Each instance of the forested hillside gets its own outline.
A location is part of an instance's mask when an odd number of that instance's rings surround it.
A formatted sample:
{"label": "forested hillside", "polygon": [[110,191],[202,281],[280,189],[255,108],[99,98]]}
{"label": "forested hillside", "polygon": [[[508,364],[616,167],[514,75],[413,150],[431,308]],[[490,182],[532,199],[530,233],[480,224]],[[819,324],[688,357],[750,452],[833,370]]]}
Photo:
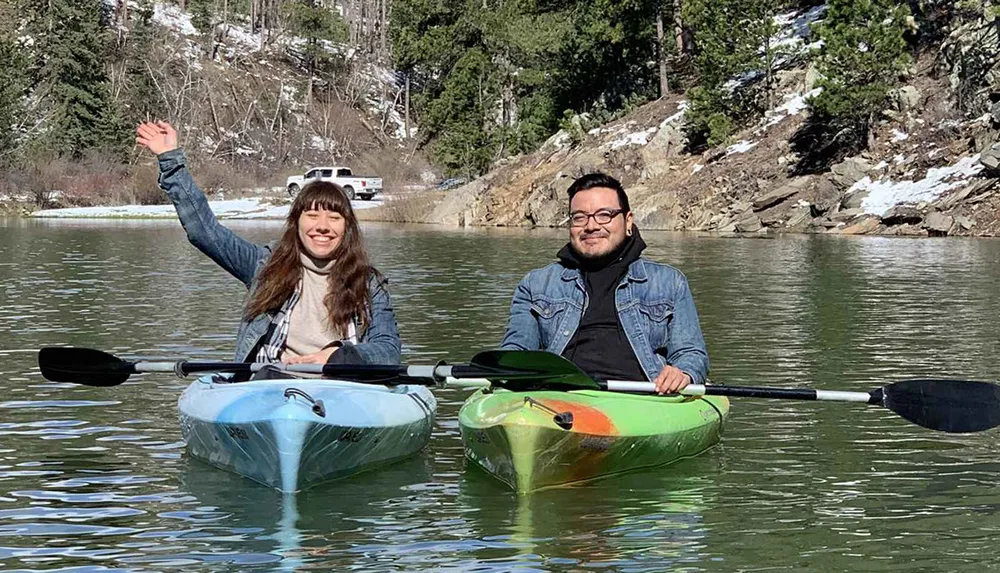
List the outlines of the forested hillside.
{"label": "forested hillside", "polygon": [[[319,161],[347,161],[390,175],[389,190],[453,174],[474,180],[478,205],[491,188],[512,188],[502,201],[520,205],[509,224],[553,224],[525,206],[542,186],[554,201],[560,185],[514,174],[515,168],[545,160],[559,180],[588,169],[607,169],[648,191],[655,211],[670,202],[679,227],[721,229],[735,224],[715,209],[775,191],[790,182],[809,190],[810,218],[834,214],[818,207],[835,200],[828,186],[796,178],[827,176],[849,159],[851,176],[836,183],[842,200],[858,181],[925,180],[929,169],[952,167],[968,156],[976,166],[959,170],[964,178],[984,176],[980,157],[996,139],[989,116],[998,42],[993,9],[983,0],[830,0],[826,2],[775,0],[349,0],[182,0],[178,3],[117,0],[8,0],[0,12],[0,158],[7,190],[67,185],[66,172],[77,187],[132,189],[132,199],[147,201],[151,167],[131,147],[130,127],[141,118],[164,118],[178,125],[208,187],[224,189],[280,182],[280,175]],[[917,161],[881,144],[947,147]],[[469,214],[469,224],[497,224],[492,215]],[[687,213],[695,196],[702,212]]]}

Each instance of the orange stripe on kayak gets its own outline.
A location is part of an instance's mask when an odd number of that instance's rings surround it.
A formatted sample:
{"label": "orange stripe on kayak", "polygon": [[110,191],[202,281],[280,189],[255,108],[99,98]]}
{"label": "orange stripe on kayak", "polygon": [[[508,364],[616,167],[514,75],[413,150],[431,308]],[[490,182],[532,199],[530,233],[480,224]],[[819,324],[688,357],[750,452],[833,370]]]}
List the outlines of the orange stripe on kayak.
{"label": "orange stripe on kayak", "polygon": [[571,431],[595,435],[618,435],[619,433],[610,418],[603,412],[595,408],[576,403],[557,400],[547,400],[541,402],[546,406],[560,413],[568,411],[573,413],[573,427]]}

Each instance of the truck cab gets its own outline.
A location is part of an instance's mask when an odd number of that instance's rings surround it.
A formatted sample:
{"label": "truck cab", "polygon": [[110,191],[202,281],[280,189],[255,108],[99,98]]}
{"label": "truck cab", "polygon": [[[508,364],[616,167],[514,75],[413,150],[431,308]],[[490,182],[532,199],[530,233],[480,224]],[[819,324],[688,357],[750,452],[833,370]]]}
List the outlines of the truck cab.
{"label": "truck cab", "polygon": [[382,178],[370,176],[355,176],[350,168],[342,166],[322,166],[308,169],[303,176],[292,176],[287,179],[286,185],[289,195],[294,197],[305,185],[318,181],[325,181],[338,184],[345,192],[349,200],[353,200],[357,197],[367,201],[371,199],[382,192]]}

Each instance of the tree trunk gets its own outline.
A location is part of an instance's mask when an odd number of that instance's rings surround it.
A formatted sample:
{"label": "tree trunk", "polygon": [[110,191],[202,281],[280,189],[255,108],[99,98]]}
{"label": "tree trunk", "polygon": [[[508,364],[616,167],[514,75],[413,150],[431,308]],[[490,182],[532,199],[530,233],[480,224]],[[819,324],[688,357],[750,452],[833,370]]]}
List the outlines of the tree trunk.
{"label": "tree trunk", "polygon": [[389,5],[390,0],[381,0],[380,40],[381,45],[380,50],[380,60],[385,63],[391,62],[389,55],[388,47]]}
{"label": "tree trunk", "polygon": [[116,4],[116,14],[115,16],[117,26],[127,26],[129,17],[128,6],[127,0],[118,0]]}
{"label": "tree trunk", "polygon": [[664,35],[665,37],[663,18],[662,6],[660,2],[656,3],[656,18],[657,40],[656,44],[659,70],[660,97],[663,98],[667,96],[670,89],[667,77],[667,68],[666,55],[664,47]]}
{"label": "tree trunk", "polygon": [[404,118],[405,139],[409,139],[411,131],[410,130],[410,76],[407,71],[405,82]]}
{"label": "tree trunk", "polygon": [[673,14],[674,34],[677,51],[679,55],[688,53],[688,45],[684,28],[682,12],[682,0],[673,0]]}

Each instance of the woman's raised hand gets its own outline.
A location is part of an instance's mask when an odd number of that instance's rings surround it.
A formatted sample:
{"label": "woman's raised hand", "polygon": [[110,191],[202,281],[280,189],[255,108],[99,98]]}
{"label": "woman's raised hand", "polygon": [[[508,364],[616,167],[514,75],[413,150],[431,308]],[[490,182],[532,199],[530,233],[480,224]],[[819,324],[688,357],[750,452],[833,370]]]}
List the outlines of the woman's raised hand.
{"label": "woman's raised hand", "polygon": [[140,123],[137,127],[137,135],[136,142],[140,145],[144,146],[157,155],[176,149],[177,149],[177,133],[169,123],[157,121],[158,122],[146,122]]}

